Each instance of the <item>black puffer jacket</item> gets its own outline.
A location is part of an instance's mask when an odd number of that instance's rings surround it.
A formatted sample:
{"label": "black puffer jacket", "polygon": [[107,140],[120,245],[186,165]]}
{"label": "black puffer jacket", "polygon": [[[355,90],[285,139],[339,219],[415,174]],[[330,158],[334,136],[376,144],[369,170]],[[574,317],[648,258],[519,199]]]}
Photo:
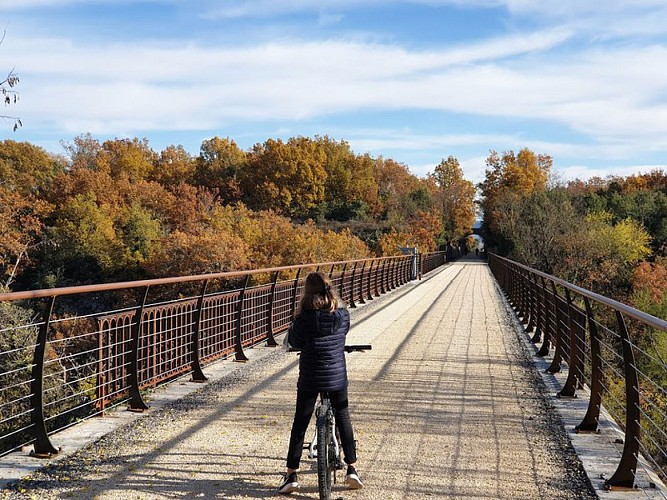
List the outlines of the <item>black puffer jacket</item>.
{"label": "black puffer jacket", "polygon": [[320,310],[305,310],[294,321],[290,328],[289,335],[290,346],[301,349],[299,369],[299,377],[297,387],[302,390],[322,392],[329,392],[341,390],[347,387],[348,383],[344,349],[346,336],[350,326],[350,319],[348,309],[340,308],[332,312]]}

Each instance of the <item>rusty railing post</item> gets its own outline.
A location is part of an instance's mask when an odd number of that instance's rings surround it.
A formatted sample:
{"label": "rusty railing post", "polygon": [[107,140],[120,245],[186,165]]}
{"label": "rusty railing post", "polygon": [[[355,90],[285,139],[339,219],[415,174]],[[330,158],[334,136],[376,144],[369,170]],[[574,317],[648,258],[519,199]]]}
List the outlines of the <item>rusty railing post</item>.
{"label": "rusty railing post", "polygon": [[526,328],[526,333],[531,333],[535,331],[536,327],[536,318],[537,314],[536,295],[534,286],[533,273],[526,271],[526,285],[528,293],[528,309],[529,319],[528,324]]}
{"label": "rusty railing post", "polygon": [[616,316],[622,343],[622,347],[625,381],[626,403],[626,414],[624,446],[621,460],[615,473],[605,483],[606,489],[632,489],[634,485],[635,475],[638,460],[640,427],[640,410],[639,387],[635,361],[627,327],[621,312],[617,310]]}
{"label": "rusty railing post", "polygon": [[546,308],[543,291],[540,287],[537,279],[537,275],[533,274],[532,277],[532,285],[534,289],[535,299],[535,309],[536,313],[535,330],[533,337],[529,340],[536,345],[541,339],[544,328],[544,316]]}
{"label": "rusty railing post", "polygon": [[102,327],[102,322],[98,317],[97,321],[98,329],[98,370],[97,377],[96,398],[99,402],[99,408],[102,416],[105,416],[106,390],[106,383],[107,377],[104,368],[104,335],[105,331]]}
{"label": "rusty railing post", "polygon": [[[371,263],[369,270],[368,281],[367,285],[368,287],[368,298],[372,300],[377,295],[377,279],[373,280],[374,275],[374,271],[377,276],[377,270],[373,270],[373,265],[375,262],[375,258]],[[371,285],[375,282],[375,286]]]}
{"label": "rusty railing post", "polygon": [[150,286],[146,286],[144,292],[142,300],[135,313],[135,322],[132,326],[130,346],[128,375],[129,377],[129,403],[128,410],[136,412],[142,412],[148,408],[141,395],[139,387],[139,349],[141,329],[143,313],[149,292]]}
{"label": "rusty railing post", "polygon": [[362,266],[359,278],[359,303],[364,304],[366,303],[364,295],[364,285],[363,287],[364,279],[364,273],[367,262],[368,261],[364,260]]}
{"label": "rusty railing post", "polygon": [[600,341],[598,334],[597,325],[594,320],[591,304],[588,298],[584,296],[584,300],[588,322],[591,348],[591,376],[590,397],[587,412],[581,423],[575,427],[576,432],[596,432],[598,427],[603,388],[602,379],[602,363]]}
{"label": "rusty railing post", "polygon": [[580,374],[578,373],[580,352],[579,352],[577,338],[577,330],[573,316],[575,313],[569,288],[565,288],[565,293],[567,304],[568,318],[567,316],[570,342],[570,350],[568,360],[568,376],[564,385],[560,392],[557,393],[557,397],[576,398],[576,391],[579,381]]}
{"label": "rusty railing post", "polygon": [[549,321],[549,302],[546,281],[544,277],[540,277],[542,291],[544,303],[543,339],[543,342],[536,355],[542,357],[547,356],[549,352],[551,345],[553,326],[553,321]]}
{"label": "rusty railing post", "polygon": [[[385,284],[385,282],[387,274],[387,259],[383,259],[382,264],[378,269],[380,271],[379,282],[380,288],[378,293],[378,297],[379,296],[386,293]],[[376,283],[377,285],[377,281],[376,279]]]}
{"label": "rusty railing post", "polygon": [[208,380],[206,376],[203,373],[201,365],[200,346],[200,333],[202,317],[203,304],[207,289],[209,280],[204,280],[201,292],[197,302],[192,340],[192,381],[197,382],[204,382]]}
{"label": "rusty railing post", "polygon": [[526,284],[526,271],[521,268],[517,269],[518,281],[517,285],[518,289],[517,291],[518,295],[518,314],[521,319],[521,323],[527,325],[529,320],[528,297],[528,292]]}
{"label": "rusty railing post", "polygon": [[506,291],[507,299],[515,313],[517,309],[516,305],[515,288],[515,273],[513,265],[510,263],[505,262],[507,277],[508,282]]}
{"label": "rusty railing post", "polygon": [[354,265],[352,272],[350,288],[350,308],[355,308],[357,307],[355,301],[355,282],[356,272],[358,264],[358,262],[355,262]]}
{"label": "rusty railing post", "polygon": [[279,271],[275,271],[272,281],[269,298],[268,313],[267,345],[267,346],[272,347],[279,346],[275,339],[273,323],[274,317],[274,311],[275,295],[278,281]]}
{"label": "rusty railing post", "polygon": [[345,274],[347,266],[347,262],[345,262],[342,269],[340,277],[339,291],[339,295],[341,299],[345,302],[344,291],[344,284]]}
{"label": "rusty railing post", "polygon": [[244,282],[243,288],[240,292],[237,310],[237,321],[235,331],[235,361],[242,362],[249,361],[243,350],[242,339],[242,326],[243,308],[245,293],[249,283],[250,278],[250,274],[246,274]]}
{"label": "rusty railing post", "polygon": [[38,458],[48,458],[58,454],[60,450],[53,446],[48,436],[46,428],[44,412],[44,361],[47,343],[48,331],[56,297],[55,295],[50,297],[44,312],[43,322],[40,326],[38,333],[37,343],[34,350],[33,359],[31,389],[31,422],[35,439],[34,446],[31,456]]}
{"label": "rusty railing post", "polygon": [[300,276],[302,269],[303,268],[299,268],[296,275],[293,288],[292,297],[291,311],[291,315],[293,318],[296,311],[296,307],[298,295],[297,293],[298,291],[298,287]]}
{"label": "rusty railing post", "polygon": [[418,255],[417,267],[417,271],[418,279],[421,280],[424,273],[425,266],[425,262],[426,258],[424,254],[420,253]]}
{"label": "rusty railing post", "polygon": [[555,350],[551,365],[547,368],[546,372],[551,373],[558,373],[561,369],[561,364],[563,357],[563,352],[564,348],[563,343],[561,321],[561,313],[560,300],[555,283],[551,281],[554,303],[555,323],[554,332],[556,337],[555,342]]}

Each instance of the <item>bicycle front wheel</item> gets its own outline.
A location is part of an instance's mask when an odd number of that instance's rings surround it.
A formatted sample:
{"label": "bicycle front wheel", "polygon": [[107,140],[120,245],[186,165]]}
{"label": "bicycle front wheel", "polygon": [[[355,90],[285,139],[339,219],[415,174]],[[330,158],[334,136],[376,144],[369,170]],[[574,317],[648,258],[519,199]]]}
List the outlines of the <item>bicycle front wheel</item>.
{"label": "bicycle front wheel", "polygon": [[319,408],[316,416],[317,438],[317,449],[318,483],[320,500],[330,500],[331,496],[331,492],[333,471],[335,464],[331,459],[332,450],[332,412],[330,408],[327,404],[322,404]]}

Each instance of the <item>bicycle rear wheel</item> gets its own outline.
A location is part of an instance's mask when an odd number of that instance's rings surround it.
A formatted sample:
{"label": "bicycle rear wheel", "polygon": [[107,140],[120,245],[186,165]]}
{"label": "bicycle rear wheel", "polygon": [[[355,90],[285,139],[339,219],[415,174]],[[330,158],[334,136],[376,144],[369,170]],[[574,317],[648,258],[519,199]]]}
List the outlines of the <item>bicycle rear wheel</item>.
{"label": "bicycle rear wheel", "polygon": [[319,408],[316,416],[317,436],[317,454],[318,476],[318,484],[320,500],[330,500],[332,483],[333,470],[335,463],[332,459],[333,450],[332,441],[332,425],[331,427],[332,412],[329,404],[323,403]]}

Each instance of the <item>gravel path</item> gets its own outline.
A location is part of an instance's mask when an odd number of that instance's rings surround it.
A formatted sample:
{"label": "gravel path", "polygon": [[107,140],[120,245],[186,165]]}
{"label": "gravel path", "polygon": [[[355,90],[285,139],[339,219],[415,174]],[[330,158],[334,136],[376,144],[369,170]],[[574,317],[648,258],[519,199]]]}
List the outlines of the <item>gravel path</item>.
{"label": "gravel path", "polygon": [[[366,487],[355,492],[335,485],[334,498],[356,499],[479,498],[547,499],[596,497],[555,413],[544,393],[543,385],[520,341],[486,264],[463,259],[353,311],[349,343],[373,343],[373,351],[348,355],[351,413],[359,445],[358,467]],[[297,363],[295,355],[277,349],[176,403],[154,412],[3,491],[6,498],[152,499],[157,498],[264,498],[274,496],[284,462],[293,411]],[[301,489],[291,498],[318,498],[315,462],[304,456],[300,477]]]}

